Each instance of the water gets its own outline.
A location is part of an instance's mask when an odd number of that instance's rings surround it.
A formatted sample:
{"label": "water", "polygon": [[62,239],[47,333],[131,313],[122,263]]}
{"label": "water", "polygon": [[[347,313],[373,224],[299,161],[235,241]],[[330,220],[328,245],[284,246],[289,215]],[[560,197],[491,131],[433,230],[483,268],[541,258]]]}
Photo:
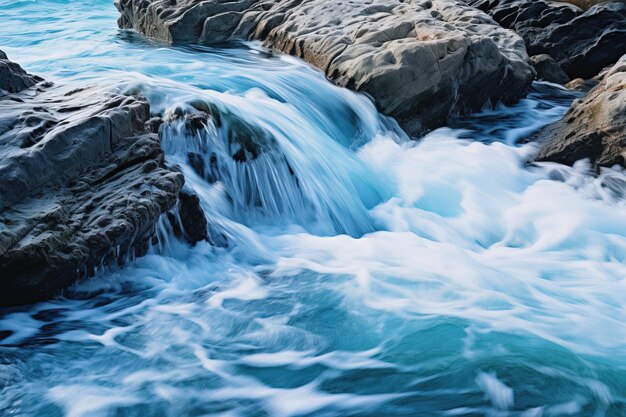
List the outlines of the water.
{"label": "water", "polygon": [[[624,171],[610,169],[593,176],[584,161],[573,168],[553,164],[527,165],[535,144],[516,144],[526,133],[561,117],[573,96],[553,85],[536,84],[530,97],[516,106],[487,111],[476,117],[458,120],[415,143],[407,140],[392,121],[380,116],[366,98],[330,85],[319,72],[291,58],[270,54],[255,44],[228,45],[223,48],[173,48],[148,42],[115,26],[116,12],[109,0],[1,1],[0,48],[30,71],[60,84],[94,84],[147,95],[155,112],[167,117],[162,140],[170,163],[179,165],[208,214],[215,245],[204,243],[192,248],[168,236],[152,253],[119,270],[107,270],[48,302],[0,311],[0,415],[7,416],[511,416],[515,417],[562,416],[626,417],[626,212]],[[229,135],[244,130],[264,139],[257,159],[235,164],[224,142]],[[220,127],[209,121],[201,131],[188,131],[175,116],[177,108],[186,109],[208,105],[229,123]],[[188,165],[186,153],[196,150],[213,171],[203,178]]]}

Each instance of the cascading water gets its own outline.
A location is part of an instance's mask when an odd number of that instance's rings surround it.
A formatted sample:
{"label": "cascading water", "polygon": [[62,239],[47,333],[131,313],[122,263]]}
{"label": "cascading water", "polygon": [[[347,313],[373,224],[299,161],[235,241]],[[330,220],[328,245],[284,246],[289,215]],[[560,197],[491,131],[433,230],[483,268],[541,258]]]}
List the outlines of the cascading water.
{"label": "cascading water", "polygon": [[526,165],[534,144],[514,145],[527,132],[561,117],[574,96],[558,87],[539,83],[526,101],[452,123],[417,142],[408,141],[391,121],[379,115],[368,99],[329,84],[320,73],[291,58],[268,54],[256,45],[238,45],[228,49],[162,47],[115,28],[116,12],[108,0],[0,2],[0,45],[12,59],[58,83],[96,83],[147,96],[154,112],[165,116],[160,136],[170,164],[178,165],[207,213],[213,240],[190,247],[169,235],[163,245],[126,267],[105,271],[45,303],[0,311],[0,414],[10,416],[395,416],[626,416],[626,314],[622,299],[626,289],[626,175],[616,168],[592,176],[583,161],[573,168],[552,164]]}
{"label": "cascading water", "polygon": [[[296,112],[288,105],[269,99],[261,92],[246,95],[244,100],[258,104],[260,111],[247,113],[248,122],[231,112],[227,107],[221,112],[216,104],[195,103],[196,107],[205,107],[206,111],[198,111],[193,107],[181,120],[182,109],[176,108],[172,114],[166,115],[166,122],[161,128],[162,145],[170,160],[182,166],[191,164],[197,174],[204,178],[206,182],[191,181],[198,192],[208,187],[218,188],[222,203],[216,203],[217,207],[228,205],[229,209],[219,214],[237,222],[251,226],[262,224],[297,224],[308,230],[323,234],[345,233],[356,237],[374,230],[367,210],[382,200],[374,180],[368,179],[366,167],[351,152]],[[230,106],[244,105],[230,98]],[[213,204],[209,201],[206,206],[209,212],[213,211]],[[193,177],[192,173],[186,171],[187,177]]]}

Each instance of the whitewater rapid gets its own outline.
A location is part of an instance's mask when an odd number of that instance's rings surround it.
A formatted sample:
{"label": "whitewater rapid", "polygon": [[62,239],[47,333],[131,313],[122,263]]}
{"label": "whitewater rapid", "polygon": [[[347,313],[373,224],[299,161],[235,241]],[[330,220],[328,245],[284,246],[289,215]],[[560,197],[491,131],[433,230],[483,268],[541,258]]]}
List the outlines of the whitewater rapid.
{"label": "whitewater rapid", "polygon": [[[163,223],[159,242],[148,255],[117,269],[105,269],[51,301],[0,311],[0,414],[10,416],[410,416],[622,417],[626,415],[626,174],[620,169],[605,169],[595,176],[584,160],[573,167],[528,163],[537,145],[519,142],[532,131],[560,118],[576,95],[552,84],[536,83],[527,100],[455,121],[417,141],[410,141],[392,120],[380,115],[366,97],[332,86],[321,73],[295,59],[270,53],[254,43],[218,48],[176,48],[151,43],[115,27],[116,12],[109,0],[0,1],[0,44],[12,60],[58,84],[90,83],[148,97],[153,111],[166,118],[160,134],[168,162],[179,167],[207,213],[213,240],[191,247],[173,238]],[[234,128],[248,126],[266,139],[267,145],[256,159],[241,163],[230,158],[227,127],[209,121],[199,132],[190,132],[174,116],[179,108],[189,112],[199,103],[213,107]],[[199,175],[188,163],[188,152],[202,153],[206,167],[217,161],[212,181]]]}

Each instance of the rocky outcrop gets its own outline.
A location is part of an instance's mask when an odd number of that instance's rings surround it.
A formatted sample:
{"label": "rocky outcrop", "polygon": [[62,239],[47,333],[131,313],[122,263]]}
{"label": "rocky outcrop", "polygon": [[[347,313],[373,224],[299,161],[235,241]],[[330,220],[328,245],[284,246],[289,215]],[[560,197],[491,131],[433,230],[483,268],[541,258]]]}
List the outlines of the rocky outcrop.
{"label": "rocky outcrop", "polygon": [[546,128],[538,134],[537,138],[545,142],[535,160],[540,161],[553,161],[570,165],[581,159],[589,158],[594,165],[601,166],[626,165],[626,54],[604,77],[600,83],[583,99],[578,100],[574,103],[561,122]]}
{"label": "rocky outcrop", "polygon": [[500,27],[487,15],[457,0],[370,0],[361,2],[316,0],[181,0],[174,2],[167,0],[115,0],[121,15],[119,23],[122,28],[133,28],[150,37],[173,43],[199,42],[203,44],[252,39],[263,40],[266,46],[301,58],[323,70],[328,78],[337,84],[371,95],[382,112],[395,117],[415,134],[423,127],[431,128],[444,124],[451,114],[476,111],[488,103],[511,102],[524,95],[534,75],[522,40],[515,34]]}
{"label": "rocky outcrop", "polygon": [[[44,81],[40,78],[29,74],[17,64],[9,60],[6,54],[2,51],[0,51],[0,90],[4,90],[4,94],[9,93],[16,93],[33,86],[39,82]],[[2,95],[2,91],[0,91],[0,96]]]}
{"label": "rocky outcrop", "polygon": [[[147,133],[144,126],[150,115],[148,104],[144,98],[118,95],[95,86],[73,90],[26,82],[22,84],[13,83],[14,89],[31,86],[27,92],[6,95],[0,101],[0,305],[11,305],[35,301],[51,295],[108,262],[123,259],[124,255],[143,253],[154,234],[154,227],[161,215],[177,205],[184,181],[182,174],[169,169],[165,164],[158,135]],[[11,80],[20,78],[36,81],[15,64],[10,63],[6,66],[14,70]],[[196,218],[200,217],[192,199],[185,194],[183,205]],[[193,240],[206,238],[199,228],[187,236]]]}
{"label": "rocky outcrop", "polygon": [[604,67],[614,64],[626,51],[626,4],[620,1],[600,2],[586,11],[572,4],[546,0],[466,0],[467,3],[488,13],[504,27],[514,30],[523,37],[526,43],[529,55],[548,54],[555,59],[570,78],[591,78],[600,72]]}

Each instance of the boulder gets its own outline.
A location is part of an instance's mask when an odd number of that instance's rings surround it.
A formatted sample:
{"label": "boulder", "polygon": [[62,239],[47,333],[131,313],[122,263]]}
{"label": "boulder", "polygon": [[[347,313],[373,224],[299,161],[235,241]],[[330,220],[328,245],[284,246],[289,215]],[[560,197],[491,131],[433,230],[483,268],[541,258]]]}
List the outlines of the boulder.
{"label": "boulder", "polygon": [[338,85],[369,94],[383,113],[396,117],[413,134],[445,124],[450,115],[480,110],[486,103],[512,102],[524,95],[534,76],[522,39],[511,31],[503,29],[487,15],[457,0],[371,0],[359,2],[344,0],[237,0],[227,2],[219,0],[115,0],[121,15],[119,23],[122,28],[133,28],[147,36],[171,43],[220,43],[233,40],[262,40],[267,47],[299,57],[321,69],[329,79]]}
{"label": "boulder", "polygon": [[[144,126],[150,115],[148,101],[139,97],[119,95],[96,86],[71,90],[61,87],[38,87],[27,93],[6,95],[0,101],[0,305],[22,304],[46,298],[105,264],[123,260],[125,256],[143,254],[154,235],[154,228],[161,215],[177,205],[184,181],[183,175],[170,169],[166,166],[158,135],[145,132]],[[187,209],[196,220],[201,216],[185,194]],[[202,222],[198,221],[191,238],[201,237]],[[16,70],[14,79],[24,74]]]}
{"label": "boulder", "polygon": [[604,77],[600,83],[590,91],[586,98],[575,101],[563,120],[540,131],[536,137],[544,142],[536,158],[537,161],[552,161],[570,165],[581,159],[589,158],[595,166],[604,166],[609,167],[615,165],[626,166],[626,54]]}
{"label": "boulder", "polygon": [[572,4],[546,0],[466,0],[468,4],[488,13],[504,27],[514,30],[524,38],[530,55],[548,54],[555,59],[570,78],[590,78],[596,75],[606,66],[614,64],[626,51],[626,4],[620,1],[600,2],[586,10]]}
{"label": "boulder", "polygon": [[539,54],[531,57],[531,62],[537,73],[537,79],[560,84],[566,84],[571,80],[568,76],[551,56],[547,54]]}

